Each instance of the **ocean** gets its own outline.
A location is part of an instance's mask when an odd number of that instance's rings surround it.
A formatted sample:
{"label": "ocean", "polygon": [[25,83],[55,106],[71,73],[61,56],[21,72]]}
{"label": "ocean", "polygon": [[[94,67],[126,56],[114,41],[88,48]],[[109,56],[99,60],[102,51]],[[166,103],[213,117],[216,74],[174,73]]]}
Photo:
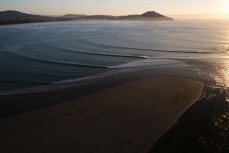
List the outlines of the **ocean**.
{"label": "ocean", "polygon": [[52,84],[61,84],[86,80],[96,79],[96,78],[136,69],[140,69],[164,66],[167,67],[184,65],[205,77],[212,79],[216,82],[214,85],[228,89],[229,80],[229,20],[177,20],[175,21],[159,21],[155,22],[145,21],[82,21],[41,23],[10,25],[0,26],[0,94],[10,94],[27,89],[33,89],[38,87],[47,88]]}

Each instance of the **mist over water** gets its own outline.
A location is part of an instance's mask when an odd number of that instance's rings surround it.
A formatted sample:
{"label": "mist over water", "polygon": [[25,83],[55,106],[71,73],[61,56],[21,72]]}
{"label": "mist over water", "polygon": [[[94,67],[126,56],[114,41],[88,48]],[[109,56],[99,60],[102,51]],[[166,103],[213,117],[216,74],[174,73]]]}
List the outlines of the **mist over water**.
{"label": "mist over water", "polygon": [[202,21],[149,22],[127,21],[89,21],[67,22],[42,23],[0,26],[0,91],[9,91],[17,89],[47,85],[56,82],[91,76],[102,73],[111,72],[119,69],[126,70],[131,67],[133,68],[157,65],[157,67],[179,63],[190,64],[190,66],[200,73],[211,78],[215,79],[218,85],[227,88],[228,84],[228,73],[229,36],[229,21]]}

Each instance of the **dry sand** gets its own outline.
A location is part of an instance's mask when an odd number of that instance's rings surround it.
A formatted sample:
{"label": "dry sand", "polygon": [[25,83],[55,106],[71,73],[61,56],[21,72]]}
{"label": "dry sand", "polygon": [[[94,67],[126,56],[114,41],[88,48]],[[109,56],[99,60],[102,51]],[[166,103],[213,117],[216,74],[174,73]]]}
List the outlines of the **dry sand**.
{"label": "dry sand", "polygon": [[11,117],[0,119],[0,152],[3,153],[137,153],[145,153],[161,135],[168,130],[187,109],[200,97],[203,88],[203,84],[197,81],[176,77],[160,77],[136,81],[121,85],[86,96],[50,106],[37,110],[21,114]]}

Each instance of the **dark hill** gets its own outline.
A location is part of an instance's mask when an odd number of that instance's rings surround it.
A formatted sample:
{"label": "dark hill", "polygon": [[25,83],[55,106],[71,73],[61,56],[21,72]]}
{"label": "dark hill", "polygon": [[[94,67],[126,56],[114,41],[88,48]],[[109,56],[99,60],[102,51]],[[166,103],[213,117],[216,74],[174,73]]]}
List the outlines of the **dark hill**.
{"label": "dark hill", "polygon": [[34,15],[30,14],[22,13],[17,11],[13,11],[9,10],[9,11],[0,12],[0,23],[4,24],[21,23],[39,22],[53,21],[57,19],[56,18],[47,16]]}
{"label": "dark hill", "polygon": [[75,18],[75,20],[140,20],[147,21],[145,20],[150,21],[154,21],[158,20],[156,21],[167,20],[165,21],[173,20],[173,19],[160,14],[154,11],[151,11],[144,13],[140,15],[134,15],[120,16],[116,16],[100,15],[95,15],[79,17]]}
{"label": "dark hill", "polygon": [[86,16],[87,15],[81,14],[68,14],[64,15],[58,18],[61,19],[74,19],[74,18]]}
{"label": "dark hill", "polygon": [[141,15],[141,16],[150,17],[165,17],[165,16],[158,13],[154,11],[150,11],[146,12],[142,14]]}
{"label": "dark hill", "polygon": [[53,21],[72,20],[131,20],[150,21],[169,21],[173,20],[173,19],[160,14],[154,11],[145,12],[145,13],[138,15],[117,16],[101,15],[91,15],[89,16],[81,14],[68,14],[61,17],[56,18],[56,17],[43,16],[39,15],[28,14],[16,11],[14,11],[8,10],[10,11],[6,11],[0,12],[0,24],[11,24],[24,23],[43,22]]}

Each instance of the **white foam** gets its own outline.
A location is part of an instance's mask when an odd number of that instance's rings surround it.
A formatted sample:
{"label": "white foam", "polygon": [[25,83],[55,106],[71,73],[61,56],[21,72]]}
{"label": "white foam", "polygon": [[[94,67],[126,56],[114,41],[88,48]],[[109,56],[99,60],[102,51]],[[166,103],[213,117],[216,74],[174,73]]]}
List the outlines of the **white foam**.
{"label": "white foam", "polygon": [[143,60],[135,61],[127,63],[121,65],[113,66],[111,66],[107,67],[112,69],[116,68],[132,68],[141,67],[154,66],[165,65],[174,64],[178,64],[182,62],[180,61],[168,59],[147,59]]}
{"label": "white foam", "polygon": [[136,71],[138,69],[117,69],[119,70],[108,71],[104,73],[99,74],[92,76],[78,78],[74,79],[62,80],[57,82],[53,82],[52,84],[41,86],[29,88],[23,89],[19,89],[11,91],[4,91],[0,92],[0,96],[9,95],[13,95],[27,93],[32,93],[50,91],[57,90],[72,87],[78,87],[95,82],[105,77],[110,76],[121,73],[126,72],[132,71]]}
{"label": "white foam", "polygon": [[84,77],[73,79],[64,80],[56,82],[54,82],[51,84],[43,86],[29,88],[25,89],[21,89],[10,91],[6,91],[0,92],[0,96],[5,95],[11,95],[27,93],[32,93],[50,91],[67,88],[72,87],[78,87],[95,82],[104,78],[105,77],[112,76],[116,74],[131,72],[139,70],[144,69],[147,67],[154,68],[161,68],[165,67],[167,68],[173,66],[177,67],[182,66],[187,66],[186,64],[180,61],[168,59],[143,59],[145,60],[136,61],[120,65],[114,66],[110,66],[110,72],[109,70],[103,73],[91,76]]}

